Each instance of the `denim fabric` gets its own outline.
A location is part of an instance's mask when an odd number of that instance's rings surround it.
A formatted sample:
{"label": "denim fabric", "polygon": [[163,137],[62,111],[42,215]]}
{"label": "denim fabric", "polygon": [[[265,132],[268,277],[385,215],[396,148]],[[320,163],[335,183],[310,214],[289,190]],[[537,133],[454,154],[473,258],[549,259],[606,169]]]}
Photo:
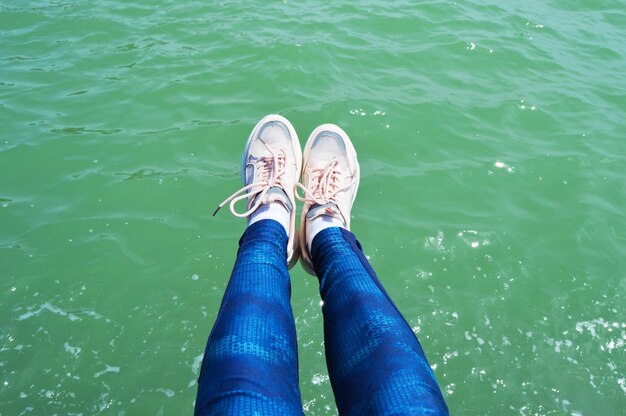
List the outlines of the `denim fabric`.
{"label": "denim fabric", "polygon": [[[389,297],[361,250],[360,245],[352,233],[339,228],[329,228],[320,232],[313,241],[312,256],[320,284],[323,306],[326,355],[330,378],[340,415],[448,415],[443,397],[422,349],[411,329]],[[303,415],[299,391],[296,334],[290,303],[290,282],[286,262],[287,237],[282,226],[271,220],[262,220],[248,227],[241,239],[237,259],[217,319],[207,343],[200,376],[195,415]]]}

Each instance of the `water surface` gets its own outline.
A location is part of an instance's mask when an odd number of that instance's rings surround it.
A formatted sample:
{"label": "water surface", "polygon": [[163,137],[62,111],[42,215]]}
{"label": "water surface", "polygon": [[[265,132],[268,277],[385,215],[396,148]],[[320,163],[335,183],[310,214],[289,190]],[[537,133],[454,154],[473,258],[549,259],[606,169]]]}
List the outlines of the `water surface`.
{"label": "water surface", "polygon": [[[215,206],[240,186],[238,161],[248,132],[263,115],[277,111],[292,120],[303,142],[318,123],[336,122],[349,133],[360,155],[362,179],[351,222],[372,264],[425,347],[453,415],[626,415],[625,339],[626,245],[626,128],[626,15],[623,2],[539,1],[524,2],[370,1],[321,3],[312,1],[128,2],[110,0],[94,1],[3,1],[0,16],[0,414],[166,415],[191,413],[201,355],[228,278],[244,223],[224,213],[209,217]],[[322,321],[317,282],[298,267],[292,271],[293,307],[298,331],[303,405],[308,415],[336,415],[323,354]]]}

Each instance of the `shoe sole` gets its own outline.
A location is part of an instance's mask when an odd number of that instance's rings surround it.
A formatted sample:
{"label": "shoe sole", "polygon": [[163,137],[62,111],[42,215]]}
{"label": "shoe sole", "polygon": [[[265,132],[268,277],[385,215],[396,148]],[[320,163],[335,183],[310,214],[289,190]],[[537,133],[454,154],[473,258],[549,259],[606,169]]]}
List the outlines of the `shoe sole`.
{"label": "shoe sole", "polygon": [[[248,139],[242,156],[241,169],[241,176],[243,185],[246,186],[245,179],[246,157],[253,139],[257,136],[257,134],[264,125],[271,122],[279,122],[285,125],[290,133],[291,139],[292,149],[296,158],[296,165],[297,177],[295,182],[297,183],[300,177],[302,168],[302,152],[297,134],[292,124],[284,117],[277,114],[271,114],[262,118],[254,127]],[[290,233],[287,250],[287,257],[288,269],[294,266],[298,259],[299,255],[299,237],[296,231],[296,206],[294,194],[295,190],[291,190],[291,194],[287,194],[292,204],[293,209],[290,215]],[[288,251],[291,247],[291,253]]]}
{"label": "shoe sole", "polygon": [[[356,167],[355,171],[356,181],[356,188],[350,205],[351,209],[356,197],[360,182],[360,166],[358,162],[357,155],[355,148],[347,133],[337,125],[333,124],[322,124],[314,129],[307,139],[303,153],[303,167],[307,163],[314,139],[321,133],[325,131],[329,131],[338,134],[343,140],[348,158],[353,161]],[[317,276],[312,266],[312,262],[306,246],[306,216],[304,211],[301,216],[301,223],[300,232],[301,236],[300,251],[300,258],[303,269],[308,273],[314,276]],[[350,230],[349,224],[346,224]]]}

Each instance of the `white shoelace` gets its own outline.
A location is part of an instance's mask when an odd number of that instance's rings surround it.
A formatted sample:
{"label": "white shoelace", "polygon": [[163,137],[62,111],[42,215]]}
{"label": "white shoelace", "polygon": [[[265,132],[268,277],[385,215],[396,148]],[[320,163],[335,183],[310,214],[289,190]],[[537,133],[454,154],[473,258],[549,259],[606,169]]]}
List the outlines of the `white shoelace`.
{"label": "white shoelace", "polygon": [[341,212],[341,209],[335,197],[338,193],[348,189],[353,185],[355,179],[354,177],[344,186],[340,186],[340,176],[341,172],[336,169],[340,161],[335,159],[330,162],[323,168],[316,168],[311,171],[313,182],[311,190],[299,183],[296,186],[304,191],[304,197],[302,197],[296,192],[296,198],[305,203],[323,205],[329,203],[334,203]]}
{"label": "white shoelace", "polygon": [[[263,202],[263,198],[270,188],[277,186],[284,189],[283,176],[286,171],[286,158],[284,152],[272,150],[261,138],[258,138],[265,146],[271,155],[259,158],[255,164],[255,176],[253,182],[245,186],[224,200],[216,209],[213,216],[226,204],[230,201],[230,211],[234,216],[242,218],[247,217],[255,211]],[[245,199],[252,200],[256,198],[255,202],[246,212],[242,213],[237,212],[235,208],[236,203]]]}

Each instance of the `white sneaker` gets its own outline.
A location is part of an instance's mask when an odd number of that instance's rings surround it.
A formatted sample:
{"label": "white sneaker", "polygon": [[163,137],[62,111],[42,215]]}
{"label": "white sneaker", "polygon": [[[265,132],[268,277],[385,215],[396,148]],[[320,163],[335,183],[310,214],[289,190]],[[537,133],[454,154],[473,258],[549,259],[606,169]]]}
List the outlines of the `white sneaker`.
{"label": "white sneaker", "polygon": [[296,193],[296,198],[304,202],[301,219],[300,240],[301,262],[306,272],[315,275],[307,241],[313,238],[307,238],[307,229],[313,220],[320,219],[324,216],[348,230],[350,229],[350,212],[357,193],[360,176],[359,166],[355,149],[347,134],[338,126],[331,124],[325,124],[316,128],[309,137],[305,146],[303,158],[304,162],[302,177],[302,184],[296,185],[304,191],[304,198]]}
{"label": "white sneaker", "polygon": [[[243,155],[241,167],[242,180],[244,186],[220,204],[212,215],[229,202],[231,213],[237,217],[248,217],[262,205],[277,202],[284,206],[290,217],[288,235],[287,258],[288,268],[294,265],[298,257],[298,237],[295,226],[296,220],[296,209],[294,195],[302,165],[302,154],[299,141],[294,128],[288,120],[280,115],[272,114],[261,119],[254,128],[247,142]],[[240,213],[235,210],[235,203],[247,199],[247,211]]]}

